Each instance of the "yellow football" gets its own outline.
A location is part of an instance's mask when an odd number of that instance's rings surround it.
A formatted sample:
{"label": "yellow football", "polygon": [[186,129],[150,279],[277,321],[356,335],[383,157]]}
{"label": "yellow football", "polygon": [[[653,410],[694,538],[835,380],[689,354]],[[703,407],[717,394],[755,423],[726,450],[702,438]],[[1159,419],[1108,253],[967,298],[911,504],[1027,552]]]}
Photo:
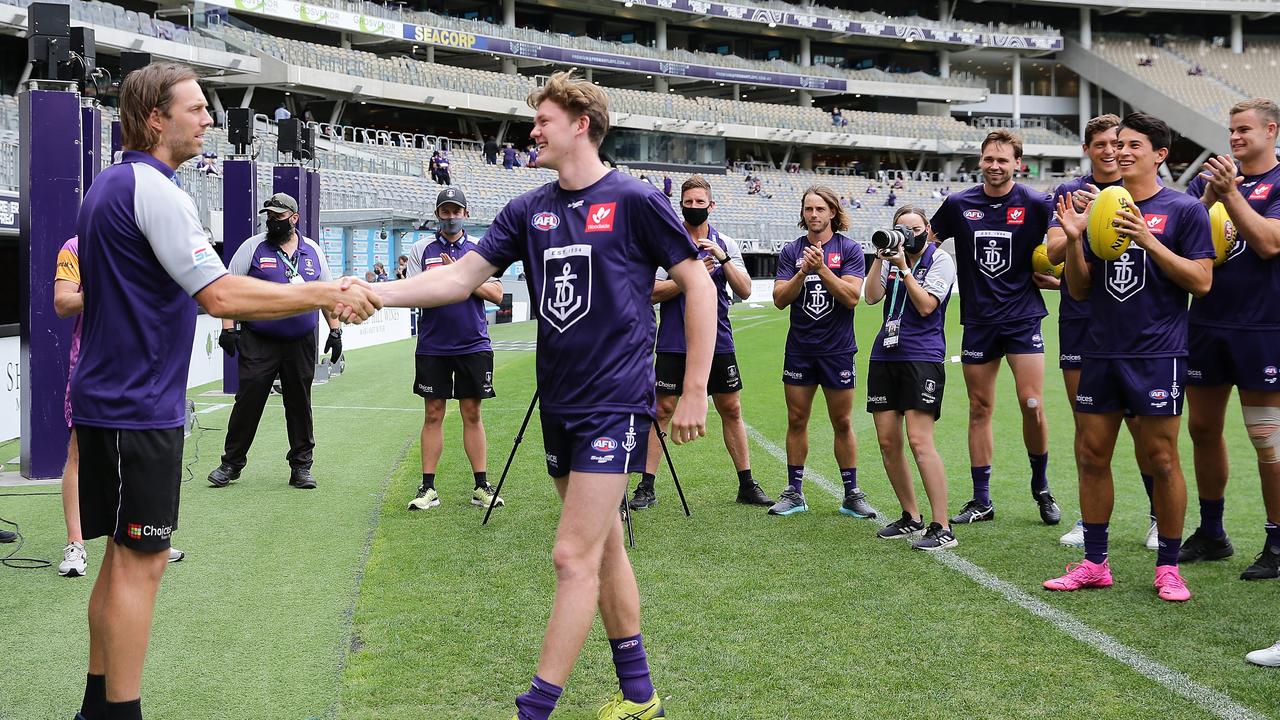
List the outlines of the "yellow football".
{"label": "yellow football", "polygon": [[1047,252],[1047,245],[1042,243],[1034,249],[1032,257],[1032,265],[1034,272],[1051,275],[1056,278],[1061,278],[1065,263],[1060,263],[1056,265],[1051,264]]}
{"label": "yellow football", "polygon": [[1130,240],[1128,236],[1118,231],[1113,224],[1119,210],[1123,208],[1140,215],[1141,214],[1129,192],[1119,185],[1104,188],[1094,201],[1089,212],[1087,233],[1090,250],[1098,257],[1107,261],[1115,260],[1127,250]]}
{"label": "yellow football", "polygon": [[1213,245],[1216,253],[1214,264],[1215,268],[1225,263],[1237,237],[1236,229],[1225,207],[1221,202],[1217,202],[1210,208],[1209,213]]}

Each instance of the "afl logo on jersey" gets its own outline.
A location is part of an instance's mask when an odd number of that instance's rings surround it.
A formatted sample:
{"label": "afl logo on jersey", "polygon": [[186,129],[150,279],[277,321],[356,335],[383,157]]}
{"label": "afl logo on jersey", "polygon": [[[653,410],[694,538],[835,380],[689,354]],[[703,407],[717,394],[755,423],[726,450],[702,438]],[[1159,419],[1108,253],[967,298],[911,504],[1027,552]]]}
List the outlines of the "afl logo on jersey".
{"label": "afl logo on jersey", "polygon": [[973,221],[982,220],[985,216],[982,210],[978,209],[969,209],[964,212],[963,215],[966,219]]}
{"label": "afl logo on jersey", "polygon": [[546,232],[554,229],[558,227],[560,223],[560,218],[553,213],[544,211],[536,214],[532,217],[531,223],[534,228]]}
{"label": "afl logo on jersey", "polygon": [[603,436],[595,439],[592,443],[592,448],[599,452],[609,452],[615,450],[618,446],[617,441],[610,437]]}
{"label": "afl logo on jersey", "polygon": [[1149,397],[1154,400],[1164,400],[1168,398],[1168,392],[1162,389],[1156,389],[1149,392]]}

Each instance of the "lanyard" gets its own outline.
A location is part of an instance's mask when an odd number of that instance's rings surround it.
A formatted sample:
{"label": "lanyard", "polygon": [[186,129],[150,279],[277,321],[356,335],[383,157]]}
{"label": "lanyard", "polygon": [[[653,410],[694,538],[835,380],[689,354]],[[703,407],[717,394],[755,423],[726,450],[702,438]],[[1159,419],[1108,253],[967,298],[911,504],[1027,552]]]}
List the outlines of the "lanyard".
{"label": "lanyard", "polygon": [[277,249],[277,255],[285,265],[286,269],[286,278],[291,278],[299,275],[297,264],[291,261],[289,257],[281,250]]}
{"label": "lanyard", "polygon": [[[896,319],[894,311],[899,285],[905,285],[905,280],[900,269],[895,266],[894,269],[898,269],[898,280],[894,285],[889,306],[889,320],[900,319],[905,312],[906,305],[909,300],[909,296],[904,292],[904,302],[901,309],[896,312]],[[924,258],[923,252],[921,256],[909,273],[913,277],[915,272],[920,266]]]}

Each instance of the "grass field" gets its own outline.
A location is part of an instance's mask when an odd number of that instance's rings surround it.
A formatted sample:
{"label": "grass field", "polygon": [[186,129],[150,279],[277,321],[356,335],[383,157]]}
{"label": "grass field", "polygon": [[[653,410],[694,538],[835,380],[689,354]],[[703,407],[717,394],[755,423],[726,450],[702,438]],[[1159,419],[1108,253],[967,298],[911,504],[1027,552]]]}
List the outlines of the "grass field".
{"label": "grass field", "polygon": [[[1117,451],[1117,507],[1111,531],[1114,589],[1051,595],[1038,586],[1081,554],[1056,542],[1077,516],[1070,415],[1057,366],[1053,315],[1045,325],[1049,364],[1045,405],[1051,430],[1050,478],[1065,515],[1061,527],[1041,526],[1027,486],[1028,471],[1010,373],[1001,374],[993,493],[999,520],[957,530],[960,548],[936,558],[872,537],[877,525],[837,514],[837,474],[823,408],[814,408],[807,514],[781,519],[732,503],[736,482],[713,411],[707,440],[673,450],[694,517],[685,519],[665,470],[659,477],[660,505],[635,516],[638,546],[631,554],[642,590],[646,644],[669,717],[791,719],[910,717],[1049,718],[1155,718],[1280,717],[1279,674],[1244,663],[1243,654],[1280,638],[1280,583],[1236,580],[1261,545],[1261,501],[1252,454],[1234,403],[1228,415],[1228,442],[1236,476],[1228,490],[1227,525],[1238,554],[1227,562],[1183,568],[1195,598],[1184,606],[1161,603],[1151,589],[1154,555],[1142,547],[1147,506],[1126,436]],[[315,390],[317,492],[287,488],[286,441],[279,398],[272,398],[243,478],[224,490],[209,489],[203,477],[217,464],[229,401],[193,391],[205,430],[187,442],[192,467],[175,542],[189,557],[167,571],[159,601],[142,697],[152,719],[508,718],[533,669],[555,581],[548,557],[559,510],[541,458],[539,425],[533,421],[503,493],[509,505],[481,528],[482,511],[468,504],[470,481],[456,413],[450,413],[437,484],[444,504],[424,514],[404,510],[419,481],[420,400],[410,393],[412,345],[400,343],[350,353],[347,374]],[[80,700],[87,648],[85,605],[104,544],[90,542],[91,576],[64,580],[52,570],[0,570],[0,719],[72,718]],[[770,494],[783,486],[785,415],[779,379],[787,316],[769,307],[739,307],[734,316],[755,475]],[[495,377],[499,398],[485,404],[491,478],[495,483],[533,388],[533,353],[498,352]],[[20,554],[58,560],[64,535],[56,485],[0,490],[0,516],[20,522],[27,541]],[[937,440],[951,480],[952,512],[969,496],[965,400],[959,364],[949,364],[947,398]],[[596,626],[555,717],[587,719],[616,685],[603,634]],[[880,511],[897,515],[860,387],[855,404],[862,486]],[[879,308],[859,310],[858,339],[868,348],[878,327]],[[533,326],[495,327],[494,339],[529,339]],[[959,353],[958,308],[951,309],[950,353]],[[17,455],[16,442],[0,446],[4,460]],[[1187,533],[1197,521],[1193,490]],[[1192,454],[1184,430],[1184,468]]]}

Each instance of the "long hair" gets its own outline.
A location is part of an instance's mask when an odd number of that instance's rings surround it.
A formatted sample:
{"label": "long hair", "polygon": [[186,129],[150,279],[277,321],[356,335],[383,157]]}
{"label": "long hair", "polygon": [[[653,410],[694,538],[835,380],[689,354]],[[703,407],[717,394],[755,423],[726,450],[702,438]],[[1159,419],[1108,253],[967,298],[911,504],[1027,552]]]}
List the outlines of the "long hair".
{"label": "long hair", "polygon": [[159,144],[159,133],[148,124],[153,109],[168,117],[173,98],[173,87],[182,82],[199,79],[196,73],[188,67],[169,62],[157,62],[129,73],[121,85],[119,104],[123,147],[132,150],[149,151]]}
{"label": "long hair", "polygon": [[831,226],[833,232],[840,232],[850,227],[850,221],[848,211],[839,201],[837,193],[828,186],[814,185],[809,187],[802,193],[800,217],[798,227],[807,228],[803,212],[805,199],[810,195],[817,195],[823,199],[832,215]]}

